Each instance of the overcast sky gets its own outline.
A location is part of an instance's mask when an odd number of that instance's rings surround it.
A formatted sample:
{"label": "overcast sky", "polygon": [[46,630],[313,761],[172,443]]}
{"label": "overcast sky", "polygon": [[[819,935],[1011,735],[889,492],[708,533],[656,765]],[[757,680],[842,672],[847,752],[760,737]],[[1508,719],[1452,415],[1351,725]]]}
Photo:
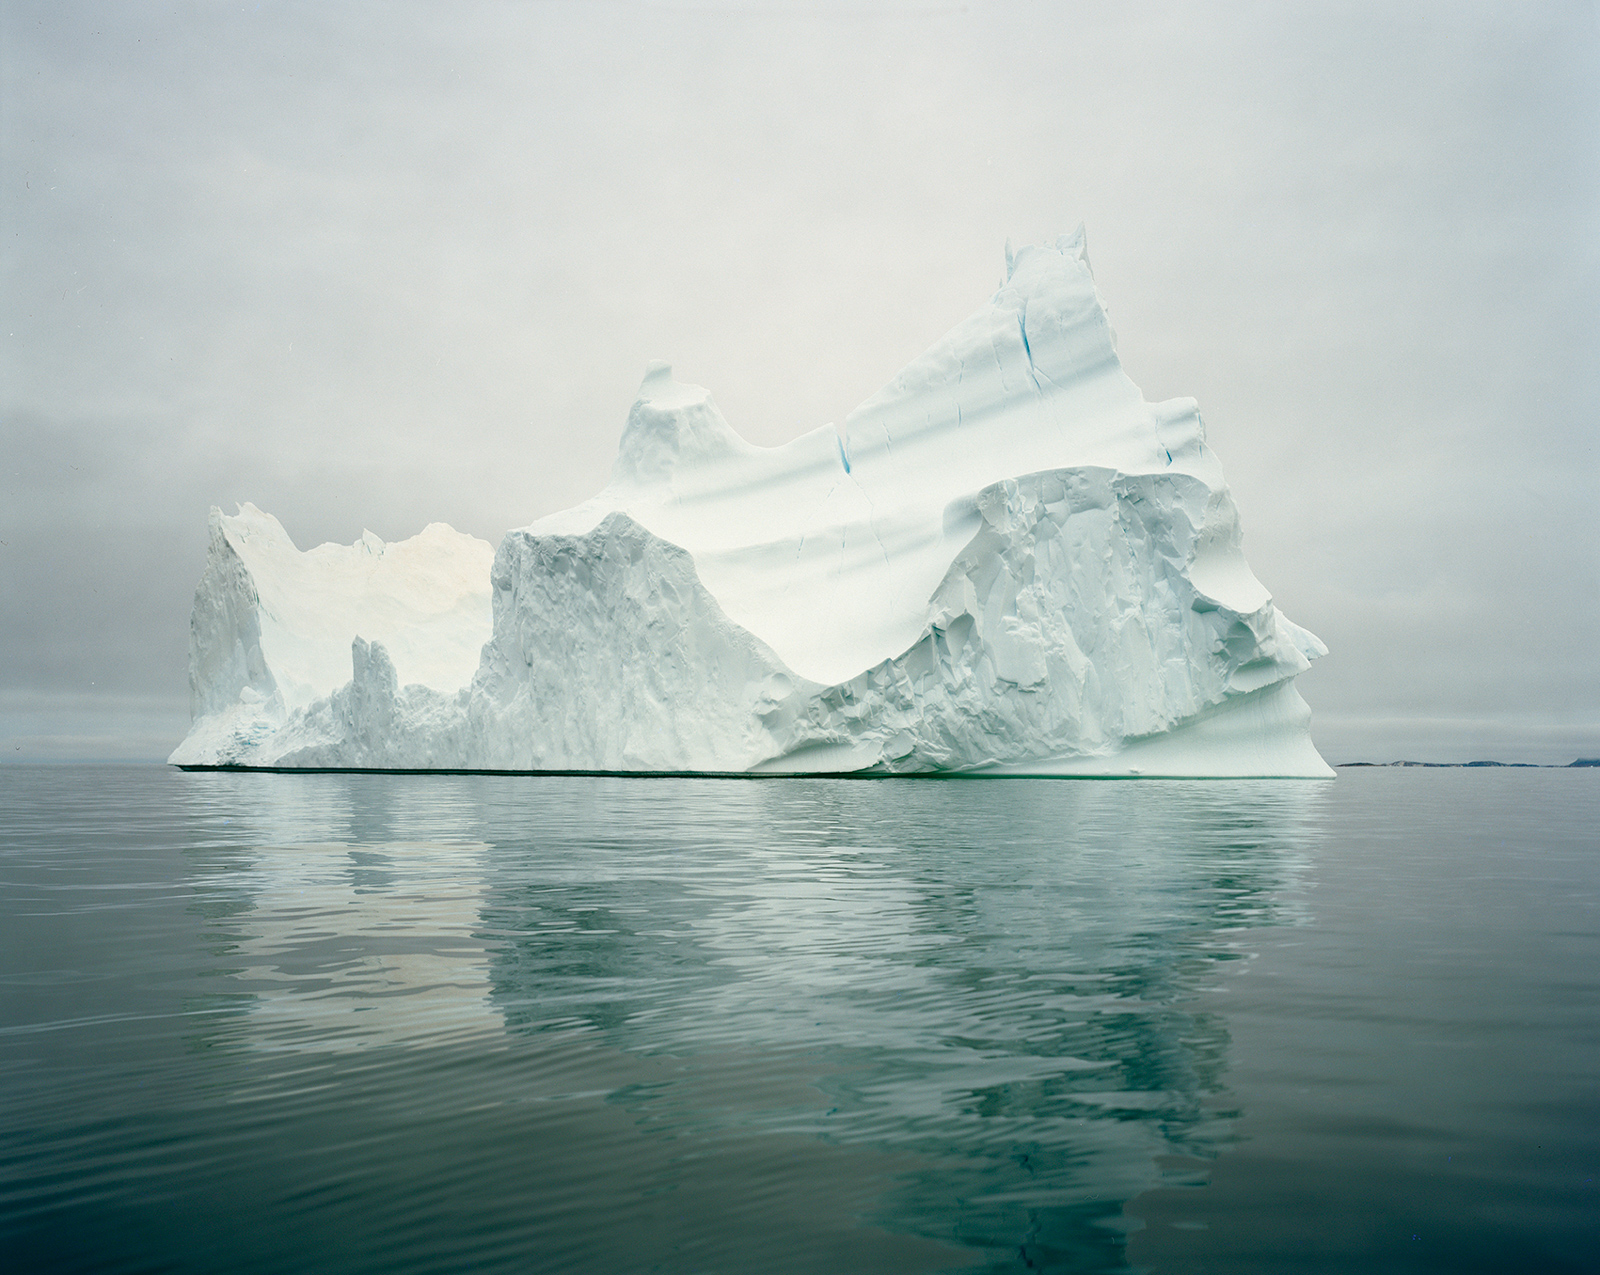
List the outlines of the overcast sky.
{"label": "overcast sky", "polygon": [[298,544],[409,536],[436,519],[490,540],[599,489],[647,359],[710,389],[736,430],[766,445],[843,416],[995,290],[1008,235],[1020,246],[1082,223],[1127,370],[1148,398],[1197,397],[1241,510],[1250,562],[1286,612],[1333,649],[1301,684],[1329,756],[1506,754],[1551,761],[1600,752],[1600,420],[1600,8],[1594,3],[983,3],[537,2],[34,4],[3,0],[3,277],[0,281],[0,733],[7,758],[164,756],[186,730],[188,606],[204,563],[207,507],[250,500],[279,517]]}

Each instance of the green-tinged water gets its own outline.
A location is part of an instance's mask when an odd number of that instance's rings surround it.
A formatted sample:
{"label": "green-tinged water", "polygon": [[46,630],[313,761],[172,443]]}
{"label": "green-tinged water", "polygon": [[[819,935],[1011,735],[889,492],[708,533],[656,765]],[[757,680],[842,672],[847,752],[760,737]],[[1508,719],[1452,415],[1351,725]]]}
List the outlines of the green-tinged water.
{"label": "green-tinged water", "polygon": [[183,773],[155,767],[0,768],[0,1266],[8,1270],[378,1272],[1412,1271],[1588,1270],[1600,1244],[1600,778],[1591,772],[1348,771],[1336,782],[851,781]]}

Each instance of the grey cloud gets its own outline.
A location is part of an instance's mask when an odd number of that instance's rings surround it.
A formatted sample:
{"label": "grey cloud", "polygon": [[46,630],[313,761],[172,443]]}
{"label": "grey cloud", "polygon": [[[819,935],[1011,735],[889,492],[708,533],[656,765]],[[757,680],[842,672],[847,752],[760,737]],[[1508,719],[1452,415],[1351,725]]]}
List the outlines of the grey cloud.
{"label": "grey cloud", "polygon": [[408,535],[436,518],[489,539],[599,487],[644,361],[662,356],[712,391],[739,430],[766,444],[843,415],[994,288],[1004,239],[1039,240],[1083,220],[1129,371],[1151,397],[1196,396],[1242,507],[1251,561],[1290,614],[1327,638],[1335,654],[1303,682],[1314,707],[1346,722],[1403,711],[1432,719],[1539,720],[1600,736],[1600,682],[1586,657],[1600,613],[1593,503],[1600,336],[1600,99],[1596,10],[1589,4],[872,6],[467,3],[460,5],[118,5],[101,12],[12,4],[3,10],[3,387],[0,391],[0,676],[12,695],[82,694],[84,684],[180,703],[188,594],[201,566],[206,506],[250,499],[279,516],[299,543]]}

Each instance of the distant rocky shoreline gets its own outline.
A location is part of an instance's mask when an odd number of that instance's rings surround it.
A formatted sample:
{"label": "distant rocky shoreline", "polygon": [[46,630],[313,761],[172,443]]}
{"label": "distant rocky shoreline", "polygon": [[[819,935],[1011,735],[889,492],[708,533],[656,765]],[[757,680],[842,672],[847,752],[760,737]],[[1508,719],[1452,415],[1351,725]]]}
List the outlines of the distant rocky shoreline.
{"label": "distant rocky shoreline", "polygon": [[1434,763],[1406,760],[1384,763],[1361,761],[1336,764],[1336,769],[1367,767],[1475,768],[1583,768],[1600,767],[1600,758],[1581,758],[1565,764],[1515,763],[1487,760],[1452,763]]}

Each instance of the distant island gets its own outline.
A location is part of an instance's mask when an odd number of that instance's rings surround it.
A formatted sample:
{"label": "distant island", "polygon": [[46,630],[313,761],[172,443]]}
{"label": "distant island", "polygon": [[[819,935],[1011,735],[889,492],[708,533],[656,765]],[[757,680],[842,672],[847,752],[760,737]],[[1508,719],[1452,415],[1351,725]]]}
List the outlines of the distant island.
{"label": "distant island", "polygon": [[1364,761],[1337,763],[1336,769],[1367,767],[1473,768],[1581,768],[1600,767],[1600,758],[1581,758],[1565,764],[1553,763],[1524,763],[1483,760],[1464,762],[1425,762],[1406,760],[1385,763]]}

